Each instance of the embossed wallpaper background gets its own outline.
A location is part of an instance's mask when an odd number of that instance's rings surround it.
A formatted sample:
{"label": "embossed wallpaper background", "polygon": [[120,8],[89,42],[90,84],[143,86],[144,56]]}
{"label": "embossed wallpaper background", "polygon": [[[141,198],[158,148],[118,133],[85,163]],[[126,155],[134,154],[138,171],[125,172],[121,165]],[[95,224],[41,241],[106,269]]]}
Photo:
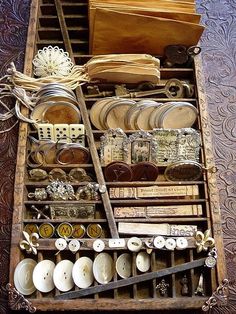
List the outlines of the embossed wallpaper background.
{"label": "embossed wallpaper background", "polygon": [[[201,40],[203,67],[205,75],[205,83],[212,128],[215,158],[218,171],[218,186],[220,193],[221,208],[225,250],[230,288],[230,298],[229,307],[214,309],[213,313],[236,313],[236,201],[236,125],[236,0],[197,0],[198,12],[203,15],[202,23],[206,25],[206,29]],[[10,313],[7,303],[7,293],[5,287],[8,281],[8,274],[10,241],[14,178],[17,144],[17,126],[12,131],[5,133],[0,133],[0,288],[0,314]],[[0,0],[0,76],[4,75],[10,62],[14,62],[18,70],[23,70],[24,54],[26,39],[30,4],[31,0]],[[8,123],[0,123],[0,132],[8,127]]]}

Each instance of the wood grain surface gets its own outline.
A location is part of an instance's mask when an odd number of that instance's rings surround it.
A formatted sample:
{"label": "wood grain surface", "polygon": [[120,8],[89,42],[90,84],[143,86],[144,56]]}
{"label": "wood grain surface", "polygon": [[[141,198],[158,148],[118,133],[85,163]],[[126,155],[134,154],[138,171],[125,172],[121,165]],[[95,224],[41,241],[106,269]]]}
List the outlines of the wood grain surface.
{"label": "wood grain surface", "polygon": [[[236,207],[235,203],[236,193],[236,143],[235,139],[236,131],[236,78],[236,4],[235,0],[197,0],[198,13],[203,14],[202,23],[207,26],[201,39],[203,67],[205,75],[205,83],[213,136],[215,158],[218,171],[218,186],[220,194],[223,230],[228,274],[230,281],[230,301],[228,307],[214,309],[211,313],[236,314]],[[0,237],[0,314],[12,313],[8,307],[6,285],[8,281],[9,251],[12,213],[14,177],[18,134],[18,130],[16,126],[11,132],[0,134]],[[10,62],[14,62],[17,69],[22,70],[23,64],[29,14],[30,0],[0,0],[0,76],[4,75]],[[9,127],[8,123],[0,123],[0,130]],[[190,314],[201,313],[201,311],[188,311]]]}

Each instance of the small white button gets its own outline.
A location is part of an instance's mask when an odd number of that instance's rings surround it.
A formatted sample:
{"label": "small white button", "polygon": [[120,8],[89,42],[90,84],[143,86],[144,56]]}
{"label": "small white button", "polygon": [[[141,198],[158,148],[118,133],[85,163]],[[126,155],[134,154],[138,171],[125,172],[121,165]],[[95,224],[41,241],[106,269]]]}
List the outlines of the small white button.
{"label": "small white button", "polygon": [[137,254],[136,261],[136,266],[139,271],[143,272],[147,272],[149,269],[151,265],[150,259],[150,255],[146,252],[140,252]]}
{"label": "small white button", "polygon": [[188,242],[186,238],[182,237],[181,237],[177,239],[176,242],[176,248],[180,250],[186,249],[188,246]]}
{"label": "small white button", "polygon": [[58,238],[55,242],[55,246],[57,249],[57,250],[61,251],[65,249],[66,249],[67,245],[67,244],[66,240],[62,238]]}
{"label": "small white button", "polygon": [[88,288],[92,284],[94,280],[93,271],[93,261],[89,258],[84,256],[84,257],[79,258],[75,263],[72,270],[72,276],[75,284],[80,288]]}
{"label": "small white button", "polygon": [[38,290],[45,293],[49,292],[54,289],[55,286],[53,280],[53,273],[55,266],[54,262],[53,262],[50,260],[43,260],[36,265],[33,272],[33,282],[37,290]]}
{"label": "small white button", "polygon": [[57,289],[63,292],[65,292],[70,290],[73,288],[74,284],[72,277],[72,273],[73,263],[69,260],[62,260],[62,261],[58,263],[54,269],[53,276],[53,280],[55,285]]}
{"label": "small white button", "polygon": [[170,250],[174,250],[176,247],[176,241],[172,238],[168,238],[167,240],[166,238],[165,245],[166,249]]}
{"label": "small white button", "polygon": [[76,253],[80,248],[80,242],[76,239],[74,239],[70,241],[68,245],[69,250],[74,253]]}
{"label": "small white button", "polygon": [[154,238],[153,244],[157,249],[161,249],[164,248],[165,244],[165,240],[163,236],[158,236]]}
{"label": "small white button", "polygon": [[105,243],[100,239],[98,239],[93,242],[93,247],[94,251],[98,252],[102,252],[103,251],[105,247]]}
{"label": "small white button", "polygon": [[124,248],[125,246],[125,239],[109,239],[108,244],[109,247],[112,248]]}
{"label": "small white button", "polygon": [[136,237],[132,237],[128,240],[127,245],[128,249],[133,252],[137,252],[141,250],[140,249],[142,248],[142,240]]}

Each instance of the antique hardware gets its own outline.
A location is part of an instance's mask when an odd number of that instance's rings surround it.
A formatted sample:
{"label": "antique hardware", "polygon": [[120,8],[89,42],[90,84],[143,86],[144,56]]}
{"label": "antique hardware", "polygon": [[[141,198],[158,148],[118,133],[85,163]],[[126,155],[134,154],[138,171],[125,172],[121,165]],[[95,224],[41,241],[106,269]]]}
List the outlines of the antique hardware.
{"label": "antique hardware", "polygon": [[46,219],[51,219],[44,213],[44,209],[45,210],[49,209],[45,206],[42,210],[38,209],[35,205],[31,205],[31,209],[37,213],[36,219],[40,219],[42,217]]}
{"label": "antique hardware", "polygon": [[55,229],[53,225],[51,223],[47,223],[45,222],[40,225],[38,229],[39,229],[39,235],[43,238],[51,238],[54,234]]}
{"label": "antique hardware", "polygon": [[33,192],[28,193],[28,198],[32,199],[33,198],[38,201],[42,201],[46,199],[47,199],[47,192],[45,188],[35,188],[35,191]]}
{"label": "antique hardware", "polygon": [[72,236],[73,231],[73,227],[70,223],[66,222],[62,222],[64,223],[59,224],[56,229],[56,231],[59,237],[64,238],[68,238]]}
{"label": "antique hardware", "polygon": [[66,207],[62,205],[48,205],[48,206],[50,210],[50,214],[52,219],[62,219],[81,218],[94,218],[95,212],[95,205],[93,204],[67,204]]}
{"label": "antique hardware", "polygon": [[12,309],[17,310],[25,310],[30,312],[28,313],[35,313],[36,311],[36,307],[32,306],[32,303],[28,300],[19,292],[9,283],[8,283],[6,287],[8,292],[9,298],[9,304]]}
{"label": "antique hardware", "polygon": [[166,180],[171,181],[179,181],[177,182],[186,181],[195,181],[201,178],[202,176],[202,166],[198,162],[190,160],[183,160],[185,161],[180,161],[174,162],[170,164],[166,167],[164,175],[166,179]]}
{"label": "antique hardware", "polygon": [[75,198],[78,200],[82,199],[85,200],[89,201],[90,200],[99,200],[100,198],[98,191],[99,191],[99,184],[95,183],[88,183],[87,185],[78,188],[75,194]]}
{"label": "antique hardware", "polygon": [[32,254],[37,255],[37,247],[39,247],[39,243],[37,242],[39,238],[39,235],[36,233],[31,233],[30,235],[25,231],[23,231],[23,235],[25,239],[26,240],[21,240],[19,244],[21,249],[26,251],[28,253],[34,253]]}
{"label": "antique hardware", "polygon": [[220,306],[226,305],[227,303],[229,292],[229,288],[228,290],[229,283],[228,279],[224,279],[217,289],[213,293],[211,297],[206,301],[202,307],[202,309],[205,313],[206,312],[210,310],[215,306],[217,305]]}
{"label": "antique hardware", "polygon": [[201,231],[197,231],[195,235],[197,251],[199,254],[203,249],[203,251],[207,251],[210,248],[214,247],[215,243],[215,240],[211,237],[210,236],[211,231],[212,230],[208,229],[204,232],[204,235]]}
{"label": "antique hardware", "polygon": [[181,291],[181,295],[184,296],[188,296],[189,294],[188,279],[185,273],[184,275],[180,282],[182,286]]}
{"label": "antique hardware", "polygon": [[56,180],[58,181],[53,181],[47,186],[46,190],[49,196],[52,200],[71,200],[75,199],[75,197],[74,190],[72,185],[68,183],[60,181]]}
{"label": "antique hardware", "polygon": [[165,282],[165,279],[162,279],[160,283],[156,286],[156,289],[160,291],[160,295],[162,296],[166,296],[168,292],[168,290],[169,284]]}
{"label": "antique hardware", "polygon": [[41,169],[31,169],[29,172],[29,179],[35,181],[39,181],[46,180],[48,176],[47,172],[45,170]]}
{"label": "antique hardware", "polygon": [[55,288],[55,285],[53,279],[53,272],[55,268],[55,263],[50,260],[47,259],[40,261],[34,268],[32,277],[34,285],[38,291],[45,293],[47,293],[51,291]]}
{"label": "antique hardware", "polygon": [[103,251],[105,247],[105,243],[100,239],[96,239],[93,243],[93,247],[94,251],[99,253]]}
{"label": "antique hardware", "polygon": [[207,267],[212,268],[216,266],[217,260],[217,249],[214,247],[209,251],[208,256],[206,259],[205,264]]}

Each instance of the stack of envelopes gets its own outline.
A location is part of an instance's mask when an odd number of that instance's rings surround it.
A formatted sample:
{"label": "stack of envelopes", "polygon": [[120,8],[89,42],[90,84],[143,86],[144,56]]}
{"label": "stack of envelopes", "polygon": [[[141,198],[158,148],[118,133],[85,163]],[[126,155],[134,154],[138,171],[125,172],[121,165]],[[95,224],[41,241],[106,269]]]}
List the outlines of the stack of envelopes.
{"label": "stack of envelopes", "polygon": [[91,81],[107,82],[138,83],[142,81],[146,81],[151,82],[154,84],[158,84],[160,79],[160,60],[147,54],[110,54],[108,55],[103,55],[95,56],[89,60],[86,64],[86,71]]}
{"label": "stack of envelopes", "polygon": [[197,44],[205,27],[200,24],[200,15],[196,13],[194,0],[144,0],[89,0],[89,7],[90,48],[90,54],[130,53],[149,53],[155,55],[163,55],[165,46],[179,44],[189,47]]}

